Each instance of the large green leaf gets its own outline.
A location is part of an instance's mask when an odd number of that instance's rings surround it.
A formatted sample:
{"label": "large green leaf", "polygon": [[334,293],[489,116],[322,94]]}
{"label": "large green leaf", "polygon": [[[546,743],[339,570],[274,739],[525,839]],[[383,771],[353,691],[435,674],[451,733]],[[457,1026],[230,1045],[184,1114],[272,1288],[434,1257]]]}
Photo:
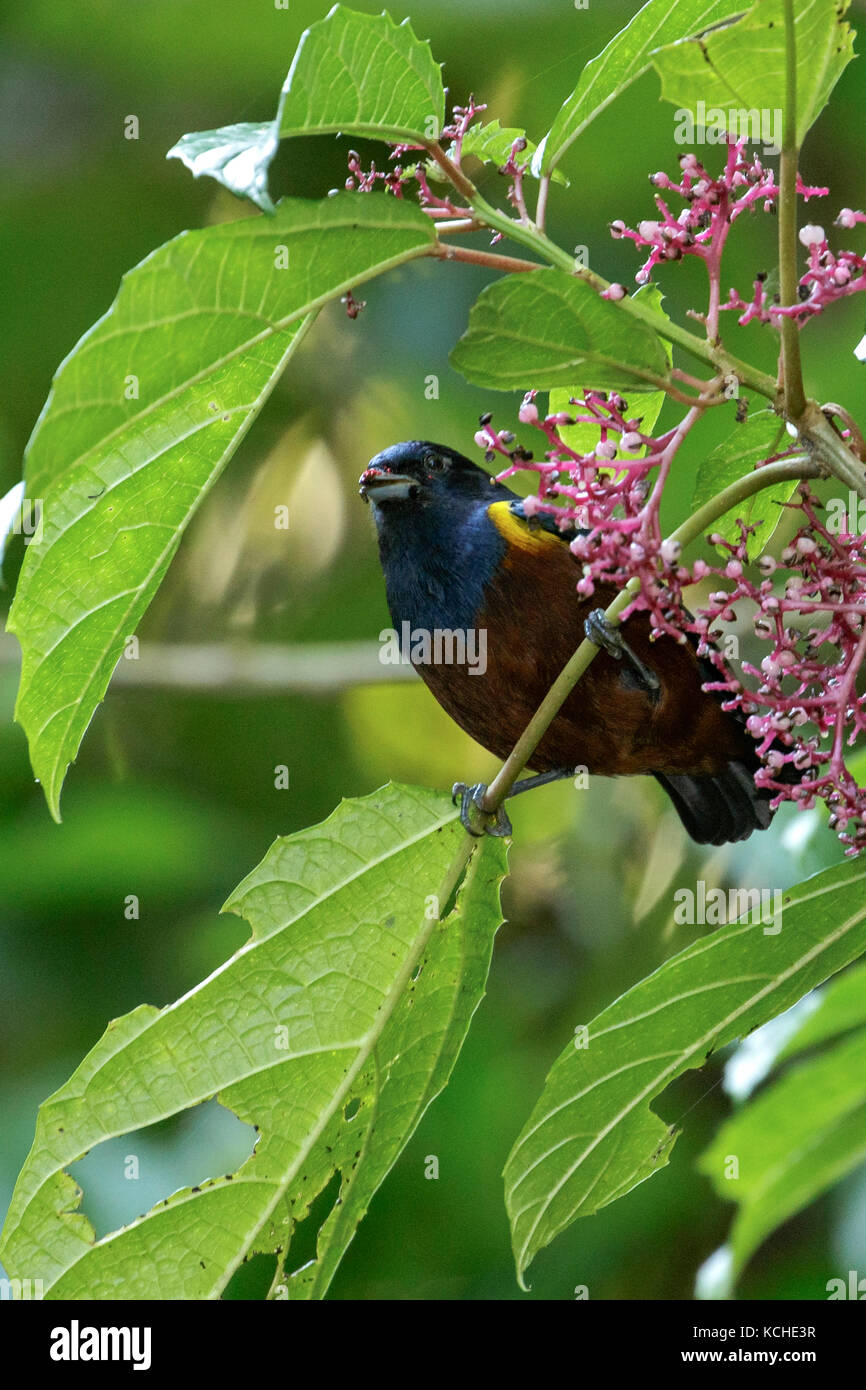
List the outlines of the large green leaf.
{"label": "large green leaf", "polygon": [[167,156],[180,158],[196,177],[204,174],[219,180],[235,194],[248,197],[269,212],[273,207],[267,191],[267,169],[282,138],[304,134],[340,133],[414,144],[437,139],[444,122],[445,101],[440,69],[433,58],[428,43],[417,40],[407,20],[398,25],[386,11],[379,15],[362,14],[336,4],[325,18],[312,25],[303,34],[282,91],[276,117],[267,123],[237,125],[184,135]]}
{"label": "large green leaf", "polygon": [[[743,19],[702,39],[679,44],[656,54],[653,61],[662,79],[662,96],[680,108],[696,111],[700,101],[706,109],[719,108],[743,118],[750,112],[780,113],[786,109],[786,39],[783,0],[759,0]],[[801,142],[822,110],[842,72],[853,57],[853,32],[844,17],[851,0],[796,0],[795,11],[795,38],[797,54],[797,143]],[[757,134],[752,134],[752,143],[758,143]],[[732,133],[746,134],[741,127]]]}
{"label": "large green leaf", "polygon": [[866,864],[849,862],[823,872],[782,895],[781,914],[767,932],[761,923],[735,922],[718,928],[666,963],[600,1014],[555,1062],[536,1107],[514,1147],[505,1167],[506,1196],[519,1278],[535,1255],[577,1217],[591,1214],[643,1181],[665,1163],[676,1135],[649,1106],[681,1072],[701,1065],[708,1054],[772,1018],[866,950]]}
{"label": "large green leaf", "polygon": [[669,362],[663,342],[652,330],[626,316],[585,281],[553,268],[509,276],[485,288],[471,311],[468,329],[451,352],[452,365],[474,384],[501,389],[572,387],[578,381],[581,387],[638,391],[650,389],[649,377],[666,378]]}
{"label": "large green leaf", "polygon": [[[665,391],[650,391],[642,394],[634,412],[627,412],[627,418],[639,417],[641,433],[651,434],[666,399]],[[571,426],[560,426],[558,432],[563,441],[577,453],[590,453],[599,442],[599,428],[594,424],[581,423]],[[554,389],[550,392],[549,407],[551,413],[558,412],[571,413],[574,409],[570,403],[572,397],[580,397],[579,387]],[[670,321],[662,307],[663,295],[657,285],[649,284],[639,289],[633,297],[655,310],[663,319]],[[663,340],[668,366],[672,365],[672,346],[667,340]],[[619,457],[626,459],[638,457],[645,451],[641,449],[632,454],[620,448]]]}
{"label": "large green leaf", "polygon": [[[0,1248],[9,1277],[41,1278],[48,1298],[199,1299],[217,1297],[243,1258],[253,1251],[279,1252],[284,1263],[294,1227],[335,1172],[340,1174],[340,1193],[320,1231],[318,1259],[299,1274],[290,1292],[278,1271],[273,1295],[322,1296],[372,1196],[450,1071],[485,986],[493,935],[499,922],[498,887],[506,866],[504,846],[489,836],[470,847],[450,798],[439,793],[391,785],[364,799],[343,802],[325,823],[276,841],[259,867],[237,888],[226,907],[249,920],[253,934],[234,956],[196,988],[162,1011],[145,1005],[113,1023],[67,1084],[40,1109],[35,1140],[15,1189]],[[97,1240],[80,1206],[81,1192],[65,1169],[94,1145],[190,1109],[213,1096],[259,1132],[254,1152],[236,1172],[175,1193],[130,1224]],[[452,883],[469,855],[467,870],[455,902]]]}
{"label": "large green leaf", "polygon": [[[773,411],[765,410],[751,413],[745,421],[735,425],[730,435],[709,453],[697,470],[691,507],[696,511],[723,489],[753,472],[757,465],[789,441],[785,433],[783,423]],[[758,553],[764,549],[782,517],[784,506],[798,486],[795,480],[777,484],[752,495],[733,508],[714,524],[713,530],[732,543],[740,538],[739,520],[759,527],[750,547]]]}
{"label": "large green leaf", "polygon": [[736,1278],[754,1251],[776,1227],[866,1160],[866,1029],[861,1029],[820,1056],[796,1065],[725,1124],[698,1163],[723,1198],[739,1203],[728,1244],[706,1261],[697,1285],[702,1296],[716,1298],[729,1296]]}
{"label": "large green leaf", "polygon": [[600,54],[588,62],[573,93],[567,98],[539,150],[537,165],[546,174],[553,169],[573,142],[594,118],[649,67],[654,53],[661,47],[701,33],[708,27],[742,13],[748,6],[741,0],[649,0],[622,31],[616,35]]}
{"label": "large green leaf", "polygon": [[434,232],[421,210],[391,199],[345,195],[320,202],[285,201],[273,219],[255,218],[186,233],[161,248],[125,277],[116,301],[62,364],[27,451],[27,496],[44,500],[42,540],[28,547],[8,625],[22,644],[23,664],[16,716],[27,732],[34,771],[56,816],[63,778],[124,647],[164,574],[188,520],[249,427],[317,308],[342,291],[428,250]]}

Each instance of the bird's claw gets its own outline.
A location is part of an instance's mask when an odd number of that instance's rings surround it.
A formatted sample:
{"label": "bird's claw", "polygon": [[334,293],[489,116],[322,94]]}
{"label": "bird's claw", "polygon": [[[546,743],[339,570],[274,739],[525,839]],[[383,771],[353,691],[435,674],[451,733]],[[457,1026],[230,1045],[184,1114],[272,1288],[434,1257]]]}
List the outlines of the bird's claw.
{"label": "bird's claw", "polygon": [[604,609],[596,608],[590,612],[584,623],[584,630],[586,638],[616,660],[621,660],[625,657],[647,692],[656,696],[660,689],[660,682],[657,676],[637,655],[624,638],[619,624],[610,622],[607,618]]}
{"label": "bird's claw", "polygon": [[486,811],[481,802],[487,790],[487,785],[482,783],[470,785],[458,782],[452,788],[452,801],[455,805],[460,802],[460,821],[466,831],[477,838],[486,833],[496,837],[504,838],[512,836],[512,826],[503,806],[499,806],[494,813]]}

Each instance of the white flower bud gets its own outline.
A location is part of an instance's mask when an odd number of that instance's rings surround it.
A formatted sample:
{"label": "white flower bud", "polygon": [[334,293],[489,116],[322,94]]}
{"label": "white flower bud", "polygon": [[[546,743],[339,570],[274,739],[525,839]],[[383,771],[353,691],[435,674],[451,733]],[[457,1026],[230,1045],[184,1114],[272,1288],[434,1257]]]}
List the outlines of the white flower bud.
{"label": "white flower bud", "polygon": [[820,225],[814,224],[806,224],[799,231],[799,239],[802,245],[807,248],[824,242],[826,238],[824,229]]}

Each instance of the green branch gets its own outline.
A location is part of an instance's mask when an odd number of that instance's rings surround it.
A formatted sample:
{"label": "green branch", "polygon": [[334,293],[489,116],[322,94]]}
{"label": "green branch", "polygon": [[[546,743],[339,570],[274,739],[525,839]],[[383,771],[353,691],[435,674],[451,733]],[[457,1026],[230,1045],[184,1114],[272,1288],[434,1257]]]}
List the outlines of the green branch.
{"label": "green branch", "polygon": [[[786,61],[785,104],[782,148],[780,161],[779,242],[780,299],[783,306],[793,306],[797,301],[798,283],[797,204],[796,186],[799,152],[797,141],[797,66],[795,26],[793,0],[785,0]],[[791,421],[798,421],[806,409],[800,350],[800,328],[795,318],[783,314],[780,326],[785,410]]]}

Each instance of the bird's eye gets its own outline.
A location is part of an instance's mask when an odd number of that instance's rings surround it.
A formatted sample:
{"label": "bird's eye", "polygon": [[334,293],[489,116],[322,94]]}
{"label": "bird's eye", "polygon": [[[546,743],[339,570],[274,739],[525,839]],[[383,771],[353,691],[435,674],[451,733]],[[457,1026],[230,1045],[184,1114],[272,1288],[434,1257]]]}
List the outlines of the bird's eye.
{"label": "bird's eye", "polygon": [[438,455],[431,452],[424,455],[424,467],[431,470],[440,471],[444,469],[446,460]]}

